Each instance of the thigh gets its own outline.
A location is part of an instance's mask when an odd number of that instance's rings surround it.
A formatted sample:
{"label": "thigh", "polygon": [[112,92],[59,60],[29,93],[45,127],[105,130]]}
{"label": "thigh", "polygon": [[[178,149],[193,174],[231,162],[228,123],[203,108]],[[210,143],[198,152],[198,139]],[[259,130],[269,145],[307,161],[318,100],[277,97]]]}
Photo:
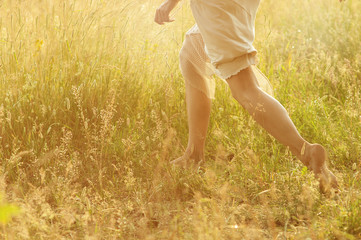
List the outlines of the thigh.
{"label": "thigh", "polygon": [[214,69],[210,63],[210,61],[204,49],[204,43],[201,34],[197,31],[196,26],[187,32],[182,48],[180,52],[180,66],[182,74],[185,80],[185,83],[190,85],[205,93],[209,98],[214,98],[215,88],[215,80],[210,76],[214,74]]}
{"label": "thigh", "polygon": [[202,37],[200,33],[196,29],[192,28],[191,30],[187,32],[184,42],[180,51],[180,62],[182,71],[188,69],[184,69],[185,67],[190,68],[198,74],[202,76],[209,76],[214,73],[214,69],[213,69],[208,56],[205,51],[205,45]]}

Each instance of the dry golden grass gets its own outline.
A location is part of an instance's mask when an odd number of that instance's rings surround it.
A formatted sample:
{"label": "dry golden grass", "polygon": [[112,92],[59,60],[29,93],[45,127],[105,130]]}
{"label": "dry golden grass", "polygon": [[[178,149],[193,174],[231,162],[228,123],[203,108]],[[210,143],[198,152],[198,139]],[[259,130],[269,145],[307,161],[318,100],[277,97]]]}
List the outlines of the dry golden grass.
{"label": "dry golden grass", "polygon": [[305,168],[283,147],[256,125],[232,98],[227,87],[219,81],[213,108],[207,144],[206,163],[201,172],[173,170],[168,163],[183,152],[187,140],[187,131],[183,81],[178,66],[178,54],[184,34],[193,23],[188,3],[177,9],[176,22],[160,27],[153,23],[153,15],[159,1],[132,0],[22,1],[0,0],[0,196],[0,239],[361,239],[361,183],[360,179],[361,157],[361,95],[360,2],[350,0],[342,4],[335,0],[307,1],[264,1],[259,9],[255,44],[259,52],[261,70],[268,76],[274,87],[275,95],[286,107],[299,130],[309,141],[321,143],[328,148],[331,161],[330,166],[339,178],[342,193],[327,199],[318,192],[318,185],[311,173]]}

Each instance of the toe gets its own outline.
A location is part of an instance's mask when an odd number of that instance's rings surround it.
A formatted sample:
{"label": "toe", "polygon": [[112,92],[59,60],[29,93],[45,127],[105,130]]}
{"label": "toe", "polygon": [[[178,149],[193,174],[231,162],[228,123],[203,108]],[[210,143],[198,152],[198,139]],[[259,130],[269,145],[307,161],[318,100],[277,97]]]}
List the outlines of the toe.
{"label": "toe", "polygon": [[320,179],[320,191],[325,194],[329,194],[332,192],[336,193],[340,192],[340,191],[336,176],[325,166],[322,170],[322,173]]}

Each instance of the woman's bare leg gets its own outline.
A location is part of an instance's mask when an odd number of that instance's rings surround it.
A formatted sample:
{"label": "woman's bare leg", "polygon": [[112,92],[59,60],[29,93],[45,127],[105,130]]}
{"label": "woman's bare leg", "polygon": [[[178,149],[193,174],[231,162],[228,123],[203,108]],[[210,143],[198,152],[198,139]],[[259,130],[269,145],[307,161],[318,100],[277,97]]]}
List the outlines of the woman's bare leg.
{"label": "woman's bare leg", "polygon": [[318,144],[310,144],[304,139],[300,135],[284,107],[275,99],[260,89],[258,85],[257,80],[251,68],[250,67],[243,70],[237,74],[227,79],[229,85],[233,96],[250,114],[254,119],[258,123],[269,133],[284,145],[289,147],[290,151],[295,155],[316,174],[316,177],[320,178],[321,188],[327,188],[331,185],[336,186],[337,182],[335,177],[327,168],[325,164],[327,156],[326,152],[322,146]]}
{"label": "woman's bare leg", "polygon": [[[188,166],[194,164],[198,164],[204,159],[204,155],[205,141],[209,122],[211,106],[211,100],[204,93],[197,89],[186,83],[186,99],[188,119],[189,135],[187,148],[186,149],[184,155],[172,161],[171,163],[176,165],[183,166]],[[194,74],[194,77],[197,77],[197,74]]]}
{"label": "woman's bare leg", "polygon": [[205,141],[209,122],[211,106],[211,99],[204,93],[209,91],[208,84],[206,66],[208,58],[204,50],[204,43],[200,34],[191,34],[186,36],[185,40],[179,56],[180,64],[180,68],[185,81],[187,113],[188,117],[189,136],[187,148],[182,156],[172,161],[172,164],[180,166],[197,166],[204,158]]}

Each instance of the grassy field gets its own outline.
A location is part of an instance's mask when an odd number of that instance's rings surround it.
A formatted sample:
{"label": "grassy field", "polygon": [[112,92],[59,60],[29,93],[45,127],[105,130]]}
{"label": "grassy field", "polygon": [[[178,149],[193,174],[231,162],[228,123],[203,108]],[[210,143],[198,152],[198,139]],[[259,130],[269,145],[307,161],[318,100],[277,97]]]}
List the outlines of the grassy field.
{"label": "grassy field", "polygon": [[187,1],[176,9],[176,22],[162,27],[153,23],[154,11],[161,1],[151,0],[38,0],[0,0],[0,239],[361,239],[361,24],[361,1],[349,0],[341,4],[337,0],[303,1],[263,1],[258,12],[255,45],[259,52],[259,68],[270,78],[277,99],[285,106],[300,132],[308,141],[322,143],[329,151],[330,167],[338,177],[342,192],[328,199],[319,193],[318,184],[311,173],[285,148],[258,126],[231,96],[226,84],[218,79],[216,97],[213,103],[204,170],[197,173],[170,168],[169,161],[181,155],[187,144],[187,120],[183,80],[178,67],[178,55],[184,35],[194,22]]}

